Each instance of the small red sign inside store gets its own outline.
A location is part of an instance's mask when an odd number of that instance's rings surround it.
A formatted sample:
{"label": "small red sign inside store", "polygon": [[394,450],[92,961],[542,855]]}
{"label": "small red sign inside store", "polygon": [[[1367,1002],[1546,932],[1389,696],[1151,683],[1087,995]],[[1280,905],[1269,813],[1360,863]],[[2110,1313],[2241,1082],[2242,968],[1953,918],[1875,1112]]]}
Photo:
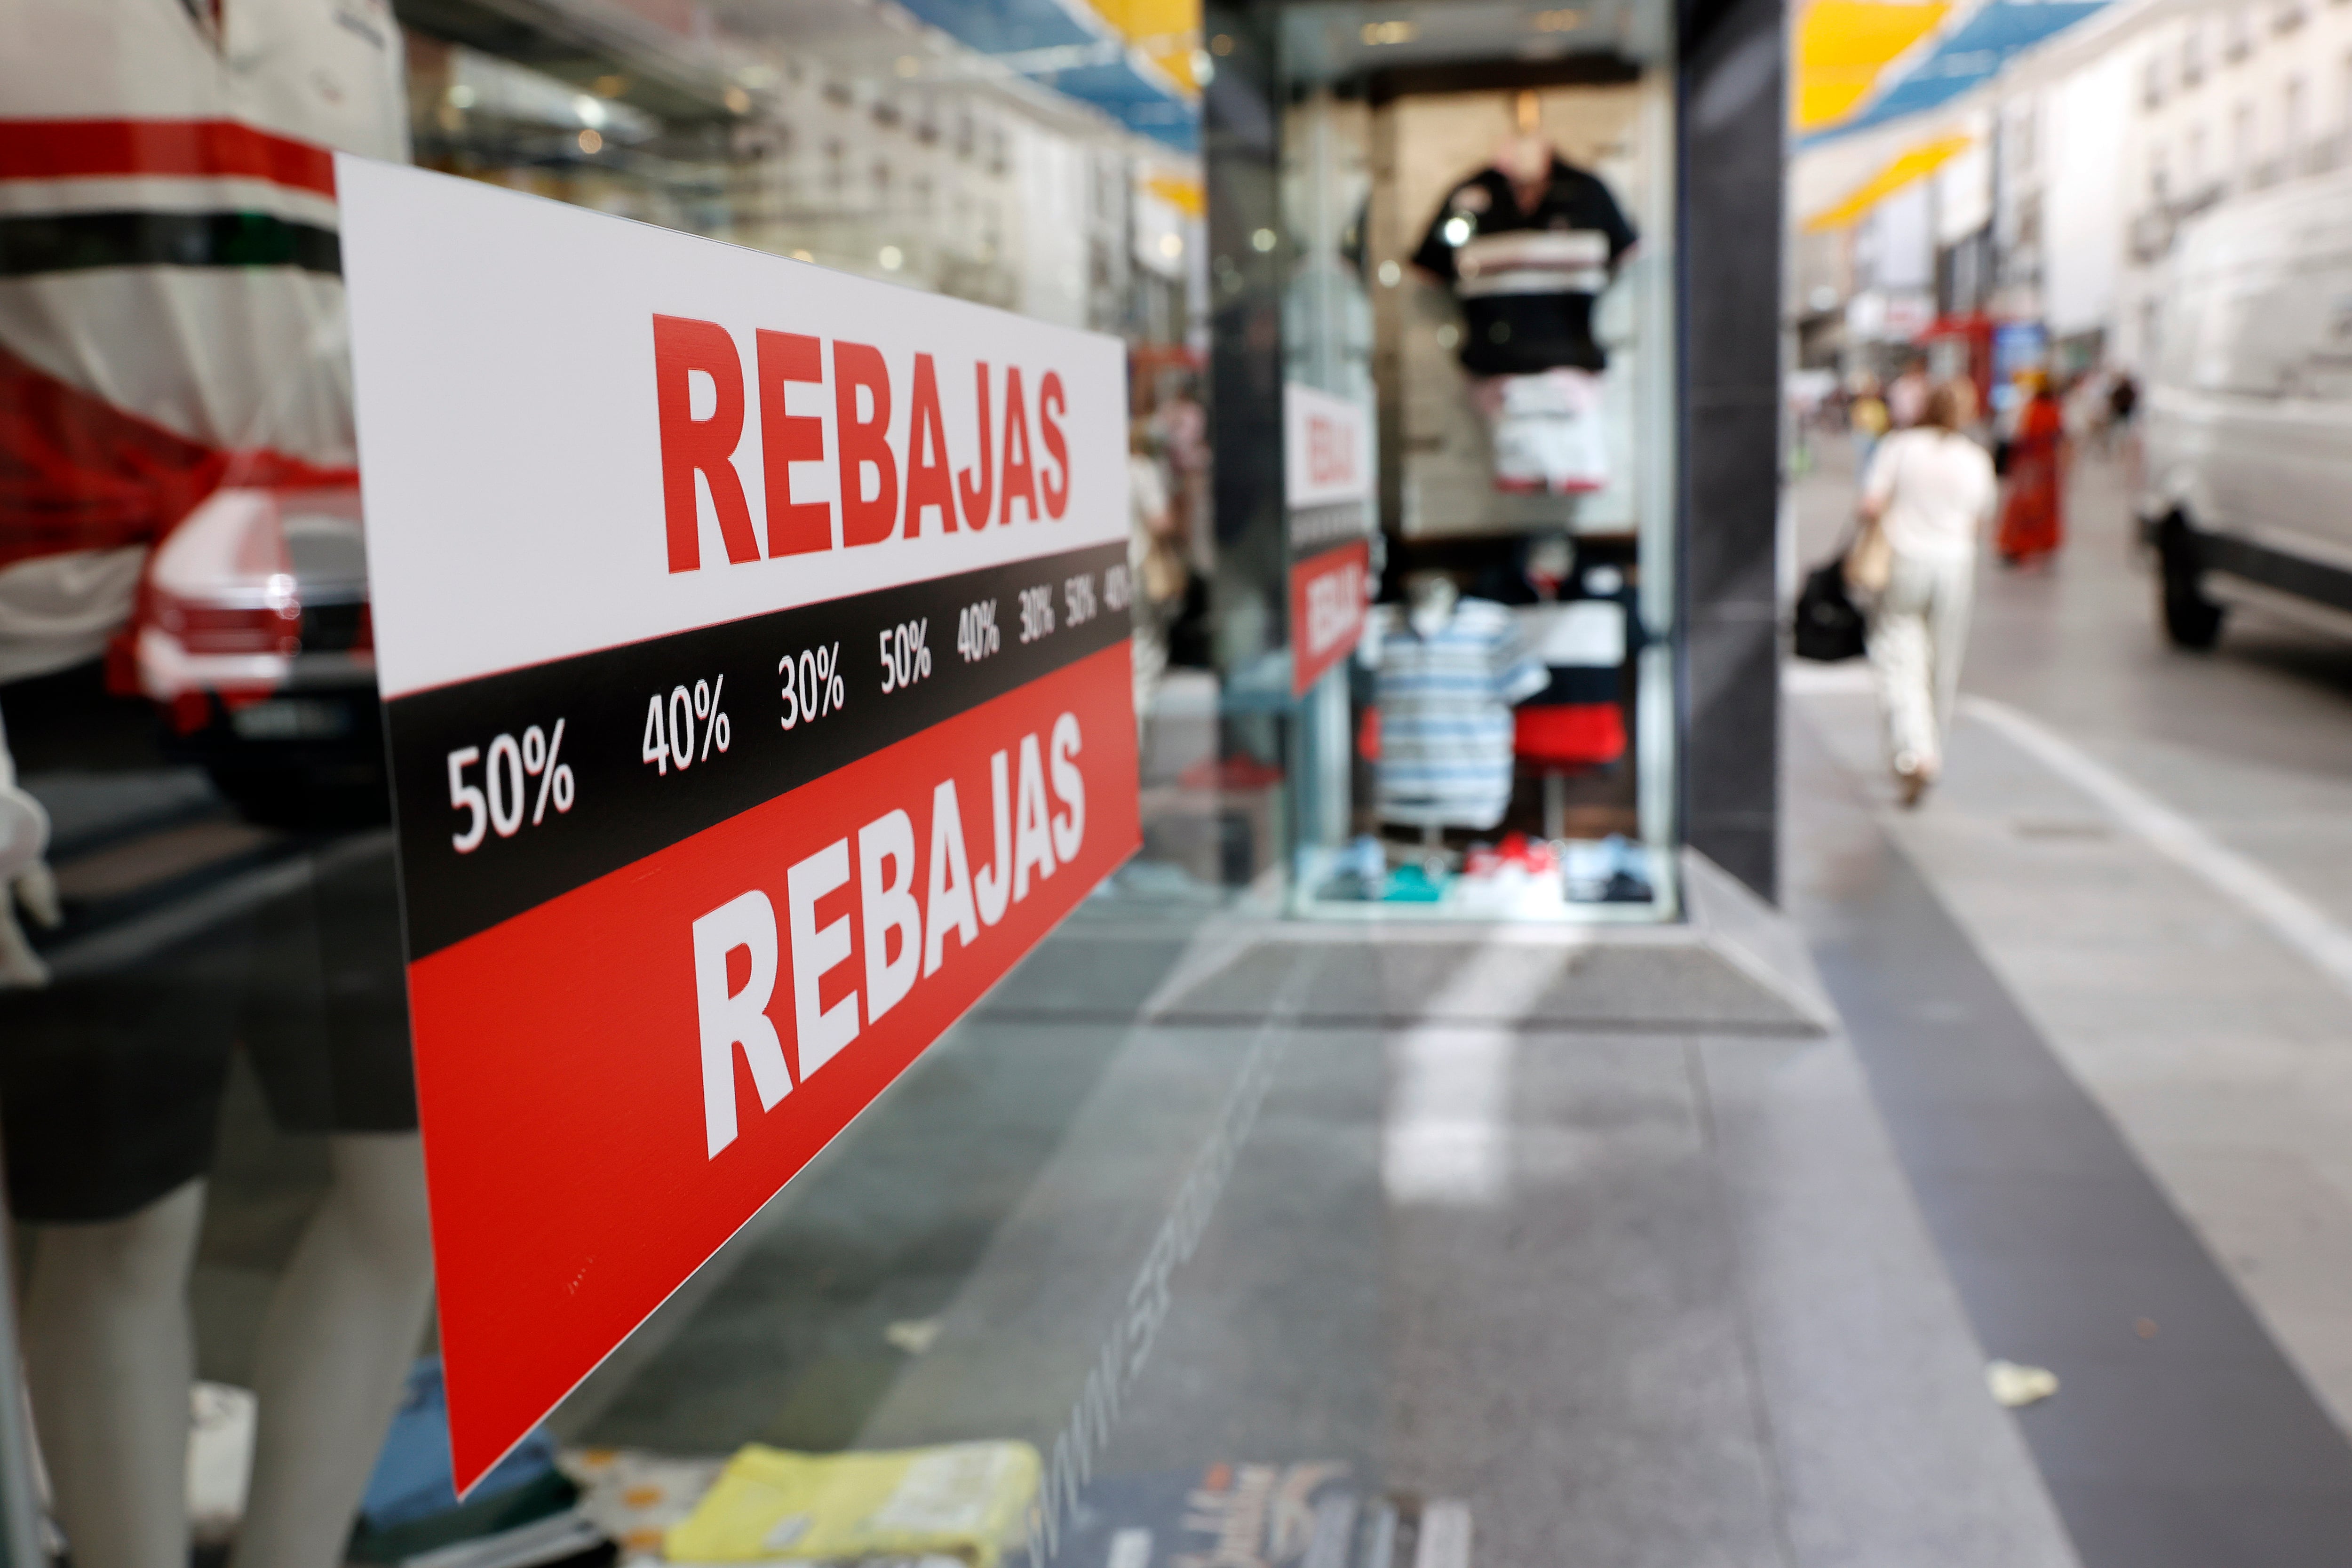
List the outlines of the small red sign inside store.
{"label": "small red sign inside store", "polygon": [[376,638],[396,808],[411,1007],[456,1474],[470,1487],[1129,854],[1139,841],[1129,630],[1124,355],[1117,342],[418,171],[338,160]]}
{"label": "small red sign inside store", "polygon": [[1367,614],[1370,561],[1369,542],[1361,538],[1293,563],[1288,572],[1295,696],[1302,696],[1357,646],[1363,631]]}

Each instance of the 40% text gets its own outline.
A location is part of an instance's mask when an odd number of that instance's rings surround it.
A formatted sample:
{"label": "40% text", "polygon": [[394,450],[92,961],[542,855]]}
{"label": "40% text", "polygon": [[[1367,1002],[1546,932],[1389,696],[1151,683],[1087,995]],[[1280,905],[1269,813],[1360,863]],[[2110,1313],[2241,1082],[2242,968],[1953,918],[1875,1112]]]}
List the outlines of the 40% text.
{"label": "40% text", "polygon": [[641,744],[641,760],[665,776],[672,765],[684,772],[697,760],[707,760],[714,745],[723,754],[731,743],[731,722],[719,706],[725,679],[722,673],[714,682],[698,679],[690,690],[681,683],[666,699],[658,692],[650,699]]}

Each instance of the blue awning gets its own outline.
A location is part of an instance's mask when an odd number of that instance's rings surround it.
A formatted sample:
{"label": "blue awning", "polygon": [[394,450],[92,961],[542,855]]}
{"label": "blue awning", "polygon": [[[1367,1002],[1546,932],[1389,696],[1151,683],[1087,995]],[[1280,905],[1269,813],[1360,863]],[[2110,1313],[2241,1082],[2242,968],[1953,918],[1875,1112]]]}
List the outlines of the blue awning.
{"label": "blue awning", "polygon": [[1943,105],[1997,75],[2011,58],[2103,9],[2107,0],[1989,0],[1910,68],[1889,79],[1853,118],[1803,138],[1800,146],[1812,146]]}
{"label": "blue awning", "polygon": [[1194,100],[1135,53],[1115,29],[1091,13],[1051,0],[899,0],[908,13],[976,51],[1000,58],[1011,68],[1047,88],[1102,110],[1137,132],[1187,153],[1199,151],[1199,114]]}

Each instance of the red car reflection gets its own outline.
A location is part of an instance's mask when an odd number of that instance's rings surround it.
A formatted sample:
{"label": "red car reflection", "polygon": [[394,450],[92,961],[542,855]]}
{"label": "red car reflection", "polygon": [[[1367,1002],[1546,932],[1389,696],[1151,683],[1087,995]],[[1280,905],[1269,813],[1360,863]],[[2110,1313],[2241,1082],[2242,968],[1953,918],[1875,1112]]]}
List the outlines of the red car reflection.
{"label": "red car reflection", "polygon": [[360,498],[355,487],[325,489],[224,488],[206,499],[156,550],[142,587],[131,640],[138,688],[165,714],[179,752],[207,769],[216,785],[251,817],[278,822],[383,812],[383,764]]}

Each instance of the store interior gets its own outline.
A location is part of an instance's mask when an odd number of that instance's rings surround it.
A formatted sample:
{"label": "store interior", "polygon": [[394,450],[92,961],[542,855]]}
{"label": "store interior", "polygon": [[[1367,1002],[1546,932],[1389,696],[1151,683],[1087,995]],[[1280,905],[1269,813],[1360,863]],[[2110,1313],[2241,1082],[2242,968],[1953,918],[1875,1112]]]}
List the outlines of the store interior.
{"label": "store interior", "polygon": [[[1286,376],[1362,405],[1377,447],[1374,610],[1349,669],[1302,698],[1293,717],[1290,911],[1311,918],[1643,921],[1674,917],[1674,671],[1673,109],[1670,66],[1632,10],[1542,13],[1535,28],[1505,7],[1428,35],[1333,6],[1286,14],[1282,210],[1297,255],[1283,302]],[[1507,60],[1475,61],[1481,25],[1518,27]]]}
{"label": "store interior", "polygon": [[[17,778],[55,824],[49,922],[30,894],[26,939],[51,984],[11,1002],[39,1046],[14,1056],[7,1150],[35,1438],[0,1432],[0,1473],[38,1478],[0,1503],[81,1568],[568,1568],[659,1562],[1040,1562],[1147,1566],[1221,1520],[1271,1561],[1399,1562],[1416,1534],[1468,1529],[1416,1476],[1484,1443],[1474,1412],[1399,1418],[1399,1391],[1444,1403],[1413,1347],[1442,1339],[1443,1308],[1414,1280],[1486,1277],[1488,1305],[1532,1321],[1570,1282],[1487,1255],[1450,1265],[1444,1194],[1400,1226],[1378,1125],[1389,1025],[1417,975],[1488,1023],[1559,1001],[1478,996],[1469,948],[1331,973],[1304,947],[1269,969],[1231,935],[1254,917],[1377,921],[1671,922],[1685,910],[1676,864],[1673,56],[1664,9],[1633,0],[1576,9],[418,0],[379,87],[415,162],[527,193],[1125,339],[1129,362],[1145,848],[477,1488],[455,1491],[425,1220],[347,427],[276,512],[196,511],[186,539],[273,534],[305,619],[291,645],[304,695],[272,704],[163,682],[101,640],[18,671],[1,697]],[[1367,637],[1302,690],[1287,574],[1309,557],[1276,483],[1275,427],[1220,447],[1231,356],[1360,409],[1366,485],[1347,540],[1363,547]],[[265,589],[228,548],[223,575],[173,580],[169,637]],[[318,342],[339,328],[340,279],[304,272],[299,321]],[[1249,201],[1223,204],[1218,165],[1237,136],[1263,156]],[[1350,1030],[1289,1044],[1287,1025],[1336,1008]],[[1644,994],[1638,964],[1575,1005]],[[1781,1005],[1725,978],[1731,1013]],[[58,1175],[113,1161],[102,1193]]]}

